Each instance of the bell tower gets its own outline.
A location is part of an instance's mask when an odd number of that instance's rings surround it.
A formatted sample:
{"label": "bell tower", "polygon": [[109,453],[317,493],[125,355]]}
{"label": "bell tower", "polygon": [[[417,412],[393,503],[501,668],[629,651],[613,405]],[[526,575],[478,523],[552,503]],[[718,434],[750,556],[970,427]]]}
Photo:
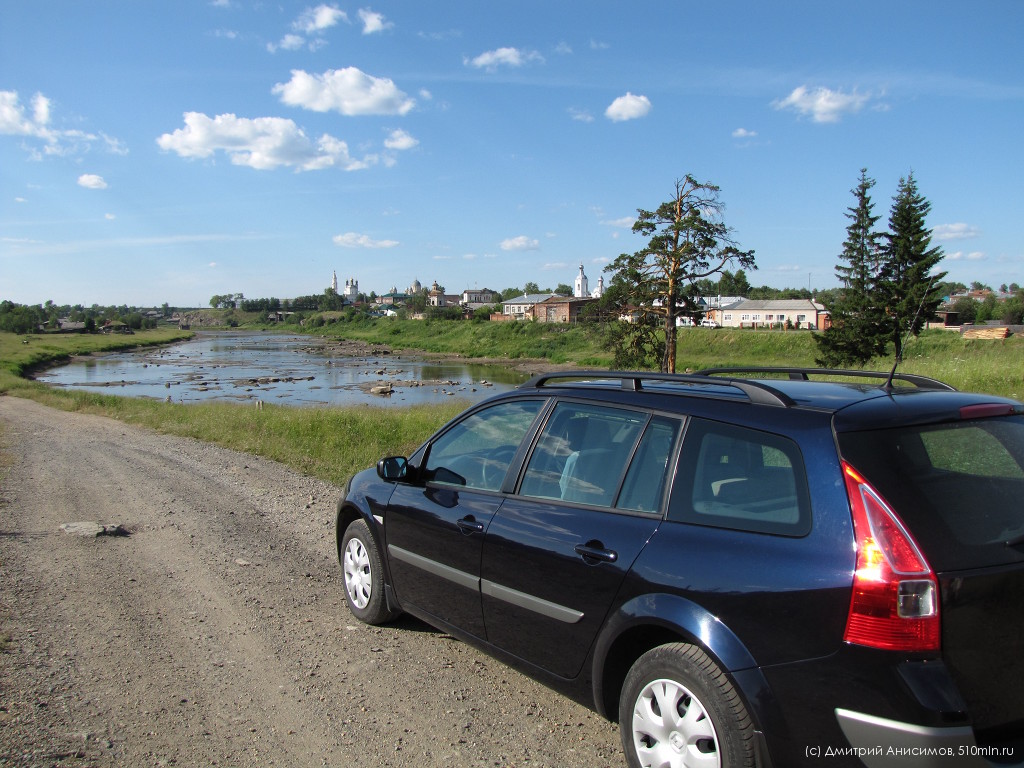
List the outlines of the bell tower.
{"label": "bell tower", "polygon": [[584,268],[582,264],[579,265],[579,275],[576,277],[574,285],[574,296],[578,298],[581,297],[589,297],[590,294],[588,288],[588,279],[584,272]]}

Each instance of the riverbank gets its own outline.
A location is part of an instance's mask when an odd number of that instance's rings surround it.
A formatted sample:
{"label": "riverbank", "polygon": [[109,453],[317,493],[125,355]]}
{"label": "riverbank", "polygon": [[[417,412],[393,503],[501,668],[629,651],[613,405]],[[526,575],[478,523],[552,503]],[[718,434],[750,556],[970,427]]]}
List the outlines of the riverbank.
{"label": "riverbank", "polygon": [[[382,455],[406,455],[467,404],[455,396],[440,405],[417,405],[383,409],[366,406],[307,408],[208,403],[186,405],[80,391],[60,390],[18,377],[10,371],[24,363],[30,353],[18,347],[20,337],[0,333],[0,394],[20,395],[63,410],[100,414],[169,434],[187,436],[280,461],[305,474],[341,484],[355,471],[374,464]],[[1001,340],[966,340],[953,333],[933,330],[912,341],[907,350],[908,359],[899,370],[938,378],[960,389],[1003,395],[1017,399],[1024,397],[1024,335]],[[679,368],[689,367],[773,365],[813,366],[813,337],[808,333],[692,329],[680,335]],[[309,339],[357,354],[370,350],[394,354],[394,348],[373,339],[318,333]],[[527,374],[557,367],[576,368],[576,363],[498,357],[494,361],[517,366]],[[62,339],[64,355],[81,339]],[[892,361],[879,361],[875,368],[888,370]],[[139,333],[132,341],[158,342]],[[36,343],[35,355],[44,345],[33,338],[28,346]],[[443,358],[447,353],[425,352]]]}
{"label": "riverbank", "polygon": [[161,328],[123,335],[40,333],[26,335],[0,332],[0,394],[6,394],[19,389],[24,389],[33,375],[39,371],[84,356],[171,344],[191,338],[192,332],[169,328]]}
{"label": "riverbank", "polygon": [[370,404],[383,408],[436,403],[454,396],[472,403],[525,382],[540,366],[527,364],[525,372],[507,364],[490,364],[460,355],[437,355],[409,350],[394,351],[383,345],[304,334],[230,330],[216,332],[198,331],[192,339],[169,346],[79,358],[37,374],[35,380],[65,390],[80,390],[188,404],[214,400],[245,404],[259,401],[297,407],[329,407]]}

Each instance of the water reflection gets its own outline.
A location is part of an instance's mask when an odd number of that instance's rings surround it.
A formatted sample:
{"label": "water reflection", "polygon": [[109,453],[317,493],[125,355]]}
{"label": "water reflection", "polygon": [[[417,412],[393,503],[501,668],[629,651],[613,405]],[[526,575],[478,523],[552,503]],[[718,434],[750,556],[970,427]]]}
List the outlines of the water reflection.
{"label": "water reflection", "polygon": [[[410,355],[386,354],[383,349],[368,353],[365,347],[341,340],[259,333],[199,332],[193,339],[163,348],[112,354],[80,359],[38,375],[37,380],[72,389],[95,389],[124,396],[145,397],[187,403],[213,399],[266,402],[293,405],[344,405],[362,403],[377,405],[431,403],[454,397],[475,402],[526,381],[527,376],[508,367],[453,361],[422,360]],[[391,394],[376,394],[387,389]]]}

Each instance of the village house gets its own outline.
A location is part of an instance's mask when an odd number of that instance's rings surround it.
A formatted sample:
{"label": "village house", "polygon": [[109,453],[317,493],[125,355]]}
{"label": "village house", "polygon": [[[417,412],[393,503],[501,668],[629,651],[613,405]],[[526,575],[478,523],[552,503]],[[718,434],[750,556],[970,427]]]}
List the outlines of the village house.
{"label": "village house", "polygon": [[532,318],[539,322],[556,323],[573,323],[578,321],[580,313],[585,306],[597,300],[590,297],[569,297],[558,295],[554,295],[542,301],[534,304],[529,313]]}
{"label": "village house", "polygon": [[755,328],[788,327],[815,330],[823,330],[829,327],[829,314],[823,305],[808,299],[766,300],[742,299],[732,304],[709,310],[706,316],[722,327],[731,328]]}
{"label": "village house", "polygon": [[393,289],[392,291],[377,297],[377,302],[383,305],[394,306],[402,305],[410,298],[409,294],[402,292],[398,292],[397,289]]}
{"label": "village house", "polygon": [[467,289],[463,291],[460,298],[462,303],[467,304],[492,304],[496,302],[497,294],[489,289],[485,288],[481,289]]}
{"label": "village house", "polygon": [[537,304],[558,295],[551,293],[545,293],[541,294],[524,294],[502,302],[502,316],[493,319],[509,320],[514,319],[525,319],[531,316],[532,308]]}

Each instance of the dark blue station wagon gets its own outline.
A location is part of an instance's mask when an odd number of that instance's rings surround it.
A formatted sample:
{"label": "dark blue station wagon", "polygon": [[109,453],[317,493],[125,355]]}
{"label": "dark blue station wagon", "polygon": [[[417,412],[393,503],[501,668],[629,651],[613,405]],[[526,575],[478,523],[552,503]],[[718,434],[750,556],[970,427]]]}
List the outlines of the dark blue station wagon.
{"label": "dark blue station wagon", "polygon": [[1024,404],[1001,397],[963,393],[923,377],[812,369],[707,370],[693,375],[610,372],[550,373],[465,411],[408,457],[388,457],[352,478],[338,507],[337,544],[350,610],[365,623],[380,624],[405,611],[566,692],[619,723],[626,760],[630,766],[979,766],[1024,763]]}

